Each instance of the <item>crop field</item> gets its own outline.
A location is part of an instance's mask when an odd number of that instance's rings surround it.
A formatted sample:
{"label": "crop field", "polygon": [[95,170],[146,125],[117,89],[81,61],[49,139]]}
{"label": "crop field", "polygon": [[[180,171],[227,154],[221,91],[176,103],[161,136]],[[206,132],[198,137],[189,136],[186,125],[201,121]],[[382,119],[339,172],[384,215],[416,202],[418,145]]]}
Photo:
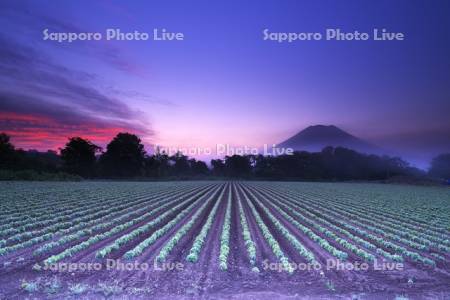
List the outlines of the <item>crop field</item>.
{"label": "crop field", "polygon": [[398,296],[410,299],[450,299],[450,192],[448,188],[355,183],[240,182],[192,181],[188,182],[80,182],[69,183],[0,182],[0,299],[91,299],[208,298],[267,299],[292,298],[393,299]]}

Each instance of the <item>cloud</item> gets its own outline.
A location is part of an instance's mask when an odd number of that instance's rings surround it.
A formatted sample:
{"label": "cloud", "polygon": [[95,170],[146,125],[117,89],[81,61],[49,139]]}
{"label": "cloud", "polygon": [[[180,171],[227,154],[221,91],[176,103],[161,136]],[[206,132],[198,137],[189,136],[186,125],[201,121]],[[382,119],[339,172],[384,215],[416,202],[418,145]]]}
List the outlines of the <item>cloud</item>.
{"label": "cloud", "polygon": [[[11,25],[16,28],[15,32],[21,32],[27,36],[27,39],[35,39],[36,42],[43,42],[41,38],[42,34],[42,30],[47,28],[52,32],[74,32],[76,33],[93,31],[79,25],[75,25],[68,21],[45,15],[36,13],[37,9],[33,9],[33,2],[29,2],[30,6],[23,2],[19,3],[9,2],[0,2],[0,16]],[[58,47],[64,49],[73,53],[77,53],[83,56],[87,56],[94,57],[111,67],[126,74],[146,79],[148,78],[148,71],[138,63],[132,62],[121,50],[110,43],[101,42],[97,43],[83,42],[70,44],[70,47]]]}
{"label": "cloud", "polygon": [[91,113],[87,113],[74,109],[70,106],[46,101],[40,97],[42,95],[35,96],[11,92],[0,90],[0,131],[4,131],[13,137],[13,141],[18,147],[40,149],[38,150],[54,149],[63,146],[69,137],[80,136],[91,140],[104,146],[109,140],[119,132],[127,131],[142,135],[148,136],[150,133],[148,129],[136,124],[123,119],[110,119],[98,117]]}
{"label": "cloud", "polygon": [[70,136],[81,136],[103,144],[119,132],[127,131],[148,137],[152,135],[149,124],[141,113],[132,109],[123,102],[109,94],[107,90],[102,90],[95,80],[96,76],[90,73],[75,71],[54,62],[42,52],[0,35],[0,131],[6,132],[12,136],[15,143],[21,147],[43,149],[61,147]]}
{"label": "cloud", "polygon": [[117,133],[126,131],[135,133],[137,132],[125,126],[121,127],[117,124],[97,123],[99,122],[72,125],[55,121],[54,119],[41,116],[35,114],[29,115],[18,113],[12,113],[0,112],[0,128],[7,128],[6,133],[12,136],[12,140],[16,147],[20,148],[29,149],[45,150],[50,149],[56,150],[64,145],[69,137],[79,136],[90,140],[104,147]]}

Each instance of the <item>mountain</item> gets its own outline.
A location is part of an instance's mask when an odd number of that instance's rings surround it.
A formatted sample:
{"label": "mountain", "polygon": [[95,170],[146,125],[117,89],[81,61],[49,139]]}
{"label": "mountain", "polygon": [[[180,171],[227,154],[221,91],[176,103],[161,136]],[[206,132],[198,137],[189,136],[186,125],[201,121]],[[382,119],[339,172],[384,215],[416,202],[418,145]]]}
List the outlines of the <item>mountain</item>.
{"label": "mountain", "polygon": [[303,150],[311,152],[316,152],[320,151],[327,146],[339,146],[365,153],[372,153],[377,154],[381,151],[378,147],[352,135],[333,125],[314,125],[306,128],[290,138],[276,146],[280,148],[291,148],[295,150]]}

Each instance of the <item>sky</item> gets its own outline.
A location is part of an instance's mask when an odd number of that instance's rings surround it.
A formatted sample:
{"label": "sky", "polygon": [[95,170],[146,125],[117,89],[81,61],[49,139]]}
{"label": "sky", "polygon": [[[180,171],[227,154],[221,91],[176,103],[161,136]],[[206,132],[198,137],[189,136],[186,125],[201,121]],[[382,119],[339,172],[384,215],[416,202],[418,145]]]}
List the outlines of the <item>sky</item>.
{"label": "sky", "polygon": [[[17,1],[0,1],[0,131],[8,133],[17,147],[42,150],[62,148],[70,136],[82,136],[104,147],[118,132],[126,131],[138,134],[148,148],[154,144],[179,147],[213,147],[217,144],[254,147],[283,141],[309,125],[332,124],[406,159],[416,166],[426,167],[433,155],[450,150],[450,1],[440,1],[246,1]],[[404,33],[404,41],[300,41],[289,43],[263,40],[263,29],[273,32],[323,32],[328,28],[339,28],[345,32],[372,32],[374,28]],[[71,43],[43,40],[43,29],[53,32],[104,32],[109,28],[117,28],[124,32],[140,31],[152,34],[155,29],[184,33],[183,41],[75,41]]]}

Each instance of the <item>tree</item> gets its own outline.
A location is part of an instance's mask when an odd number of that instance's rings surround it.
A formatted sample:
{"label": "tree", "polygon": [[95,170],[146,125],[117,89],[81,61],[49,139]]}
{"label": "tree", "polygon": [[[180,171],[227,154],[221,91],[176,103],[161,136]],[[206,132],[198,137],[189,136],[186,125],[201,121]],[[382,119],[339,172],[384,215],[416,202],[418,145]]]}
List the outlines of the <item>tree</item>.
{"label": "tree", "polygon": [[184,155],[180,152],[177,152],[176,154],[170,157],[170,159],[173,163],[172,169],[173,168],[174,175],[178,176],[181,175],[187,175],[190,171],[190,166],[188,161],[188,157]]}
{"label": "tree", "polygon": [[142,175],[145,161],[145,152],[143,144],[141,142],[140,138],[133,134],[127,133],[119,133],[107,146],[107,151],[101,156],[100,161],[102,172],[105,176],[120,177],[133,177]]}
{"label": "tree", "polygon": [[225,165],[223,161],[224,160],[218,159],[212,159],[211,162],[212,169],[212,173],[216,176],[224,176],[225,174]]}
{"label": "tree", "polygon": [[433,158],[429,172],[430,175],[437,178],[448,179],[446,180],[450,179],[450,153],[445,153],[447,154],[443,154],[436,156],[438,157]]}
{"label": "tree", "polygon": [[0,133],[0,168],[3,169],[7,169],[14,168],[17,158],[16,151],[14,145],[10,142],[10,138],[7,134],[3,133]]}
{"label": "tree", "polygon": [[154,174],[155,177],[164,177],[169,175],[170,169],[171,168],[170,163],[170,158],[168,154],[163,151],[161,151],[157,149],[156,153],[152,156],[147,159],[148,165],[147,163],[148,168],[147,169],[149,174]]}
{"label": "tree", "polygon": [[232,155],[234,156],[226,156],[225,159],[225,171],[227,176],[232,177],[239,178],[248,177],[251,173],[252,168],[251,165],[250,158],[247,156]]}
{"label": "tree", "polygon": [[194,175],[207,175],[209,172],[209,170],[205,162],[201,161],[198,161],[194,159],[190,159],[189,162],[190,167],[191,171]]}
{"label": "tree", "polygon": [[95,171],[96,153],[101,151],[101,148],[87,140],[80,137],[71,137],[69,141],[61,151],[61,157],[64,163],[64,168],[70,173],[76,174],[85,177],[90,177],[94,175]]}

